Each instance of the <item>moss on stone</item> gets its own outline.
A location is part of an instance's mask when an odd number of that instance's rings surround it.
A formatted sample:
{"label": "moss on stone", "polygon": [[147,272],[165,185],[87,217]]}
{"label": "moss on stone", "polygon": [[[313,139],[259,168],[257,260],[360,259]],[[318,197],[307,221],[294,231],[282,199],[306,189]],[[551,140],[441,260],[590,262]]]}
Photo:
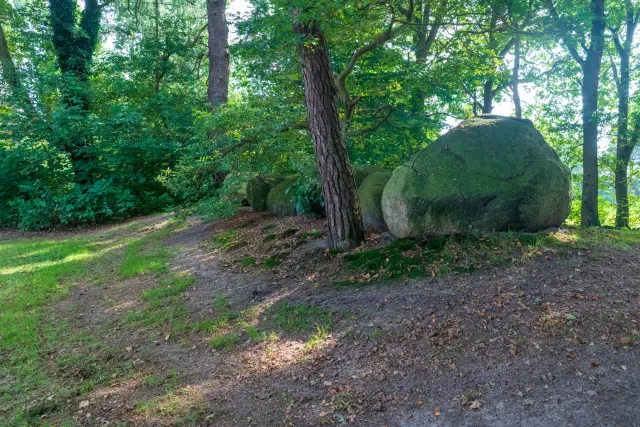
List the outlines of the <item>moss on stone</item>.
{"label": "moss on stone", "polygon": [[260,212],[267,211],[268,207],[268,196],[271,189],[282,181],[284,177],[280,175],[257,175],[248,180],[246,189],[247,199],[249,204],[255,212]]}
{"label": "moss on stone", "polygon": [[294,216],[297,214],[296,207],[294,200],[295,187],[299,177],[297,174],[283,179],[280,183],[273,187],[269,193],[267,202],[269,211],[275,215],[280,216]]}
{"label": "moss on stone", "polygon": [[365,225],[369,225],[375,227],[386,228],[381,203],[383,191],[391,175],[389,172],[378,172],[370,175],[364,179],[358,190],[359,197],[363,221]]}
{"label": "moss on stone", "polygon": [[354,173],[354,178],[357,189],[361,186],[364,180],[370,175],[374,173],[390,173],[390,171],[382,167],[375,165],[351,165]]}
{"label": "moss on stone", "polygon": [[535,231],[561,224],[569,214],[571,197],[570,172],[530,121],[494,116],[482,116],[467,120],[441,137],[402,166],[395,170],[383,193],[382,206],[386,222],[391,232],[399,237],[411,237],[497,231]]}

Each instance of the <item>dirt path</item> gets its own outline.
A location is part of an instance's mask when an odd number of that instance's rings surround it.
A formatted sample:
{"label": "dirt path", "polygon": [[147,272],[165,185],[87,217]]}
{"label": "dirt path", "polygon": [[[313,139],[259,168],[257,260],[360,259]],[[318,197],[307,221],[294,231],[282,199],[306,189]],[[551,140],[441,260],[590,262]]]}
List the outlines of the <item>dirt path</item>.
{"label": "dirt path", "polygon": [[[113,346],[130,355],[141,374],[94,390],[90,395],[91,416],[84,411],[75,415],[77,424],[179,425],[260,426],[291,425],[302,426],[350,424],[360,426],[640,426],[640,360],[638,350],[640,307],[640,248],[577,252],[566,258],[552,257],[471,274],[445,276],[429,280],[410,280],[352,288],[336,288],[314,270],[314,256],[322,256],[322,245],[311,246],[300,269],[284,274],[263,269],[229,266],[227,260],[208,246],[212,236],[228,227],[226,223],[193,224],[168,239],[165,244],[181,248],[172,269],[193,275],[197,282],[184,295],[189,315],[195,322],[215,316],[211,301],[221,293],[229,296],[230,308],[238,313],[251,307],[268,307],[284,301],[302,303],[335,313],[332,331],[311,352],[308,346],[309,332],[282,332],[276,338],[256,340],[243,333],[234,348],[214,350],[200,333],[182,338],[152,339],[145,331],[128,330],[121,325],[125,313],[142,305],[140,294],[154,284],[147,275],[107,286],[79,286],[63,304],[74,307],[79,326],[100,334]],[[143,384],[147,376],[173,379],[175,386],[170,389]],[[255,327],[267,330],[267,315],[258,313]],[[255,219],[260,227],[274,221],[263,215]],[[96,302],[110,300],[108,309]]]}

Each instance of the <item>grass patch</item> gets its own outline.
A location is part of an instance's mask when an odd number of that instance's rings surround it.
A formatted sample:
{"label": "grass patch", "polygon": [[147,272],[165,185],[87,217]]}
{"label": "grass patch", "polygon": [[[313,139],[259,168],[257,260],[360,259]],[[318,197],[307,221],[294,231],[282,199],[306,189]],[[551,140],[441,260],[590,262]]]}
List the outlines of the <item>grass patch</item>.
{"label": "grass patch", "polygon": [[309,352],[316,350],[319,347],[328,339],[329,333],[329,326],[317,326],[317,330],[307,341],[305,345],[305,350]]}
{"label": "grass patch", "polygon": [[247,256],[245,257],[240,259],[237,263],[242,266],[247,267],[248,267],[252,266],[256,264],[256,258],[252,256]]}
{"label": "grass patch", "polygon": [[277,224],[269,224],[269,225],[262,227],[261,231],[263,232],[267,232],[272,230],[276,228],[277,226]]}
{"label": "grass patch", "polygon": [[277,326],[281,329],[288,332],[305,331],[321,328],[330,330],[333,325],[333,313],[315,306],[305,303],[296,303],[284,302],[276,306],[271,307],[268,311],[268,314],[272,315]]}
{"label": "grass patch", "polygon": [[427,276],[434,276],[454,272],[463,273],[505,264],[533,252],[533,248],[548,243],[549,236],[519,235],[511,233],[481,237],[464,237],[460,236],[436,237],[427,240],[401,239],[386,247],[347,254],[344,258],[349,268],[369,273],[360,280],[340,282],[340,286],[358,285],[365,281],[378,278],[388,279],[407,278],[419,278]]}
{"label": "grass patch", "polygon": [[[114,277],[123,279],[142,274],[163,272],[171,252],[162,245],[162,240],[182,224],[178,221],[170,220],[151,230],[136,222],[126,225],[127,234],[113,231],[99,235],[61,239],[32,238],[0,240],[0,355],[0,377],[7,381],[0,381],[0,417],[10,425],[32,425],[37,421],[32,419],[58,408],[58,401],[87,393],[97,385],[110,380],[112,373],[128,373],[131,367],[114,351],[104,346],[100,337],[94,337],[63,320],[53,310],[53,304],[65,297],[70,289],[79,282],[91,285],[100,285],[112,281]],[[48,370],[47,358],[52,354],[57,354],[54,368]],[[56,396],[50,401],[45,398],[52,395]]]}
{"label": "grass patch", "polygon": [[238,226],[228,231],[220,233],[213,237],[211,241],[212,245],[214,249],[220,249],[226,251],[236,249],[242,246],[245,242],[241,240],[238,234]]}
{"label": "grass patch", "polygon": [[267,242],[275,241],[277,237],[277,235],[275,234],[269,234],[262,240],[266,243]]}
{"label": "grass patch", "polygon": [[192,327],[182,295],[193,284],[195,280],[192,276],[179,274],[171,272],[159,278],[159,286],[143,291],[142,298],[147,304],[145,308],[138,312],[128,312],[125,318],[125,324],[130,327],[164,328],[169,327],[172,337],[188,332]]}
{"label": "grass patch", "polygon": [[281,265],[282,261],[279,259],[275,257],[271,257],[267,259],[262,264],[264,268],[269,269],[275,268]]}
{"label": "grass patch", "polygon": [[209,341],[210,346],[214,349],[220,350],[221,349],[231,350],[239,341],[239,336],[235,333],[228,333],[215,337]]}
{"label": "grass patch", "polygon": [[323,233],[316,229],[312,229],[312,230],[304,232],[299,235],[298,240],[303,241],[310,239],[317,239],[323,236]]}
{"label": "grass patch", "polygon": [[230,304],[227,296],[222,293],[218,293],[213,301],[213,306],[216,316],[212,319],[206,319],[199,322],[194,326],[196,331],[214,334],[218,332],[222,329],[230,326],[231,322],[239,318],[238,313],[230,310]]}

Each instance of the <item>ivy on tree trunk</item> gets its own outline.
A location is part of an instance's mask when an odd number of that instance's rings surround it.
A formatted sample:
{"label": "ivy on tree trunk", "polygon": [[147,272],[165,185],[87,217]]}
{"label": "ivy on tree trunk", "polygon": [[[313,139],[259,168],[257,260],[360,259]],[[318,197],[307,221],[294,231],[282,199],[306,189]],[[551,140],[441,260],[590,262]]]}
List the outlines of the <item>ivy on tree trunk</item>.
{"label": "ivy on tree trunk", "polygon": [[[82,120],[89,113],[89,97],[88,82],[90,74],[90,68],[99,35],[101,15],[101,7],[96,0],[85,0],[79,23],[77,22],[78,10],[77,0],[49,0],[50,22],[53,34],[52,39],[61,73],[68,80],[63,90],[62,102],[67,109],[73,111]],[[71,158],[76,172],[77,179],[81,182],[87,181],[86,170],[88,158],[83,149],[88,143],[90,137],[79,132],[61,142],[62,148],[71,154]]]}

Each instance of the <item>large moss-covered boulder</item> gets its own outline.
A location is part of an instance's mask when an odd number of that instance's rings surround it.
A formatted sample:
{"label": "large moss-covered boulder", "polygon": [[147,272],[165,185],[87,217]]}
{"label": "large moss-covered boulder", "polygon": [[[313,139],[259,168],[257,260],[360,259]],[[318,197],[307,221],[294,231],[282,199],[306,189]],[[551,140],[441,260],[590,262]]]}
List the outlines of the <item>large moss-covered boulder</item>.
{"label": "large moss-covered boulder", "polygon": [[390,171],[380,166],[372,165],[352,165],[352,167],[354,174],[355,183],[357,188],[361,186],[364,180],[370,175],[374,173],[384,173]]}
{"label": "large moss-covered boulder", "polygon": [[267,211],[268,207],[268,196],[271,189],[281,182],[285,178],[280,175],[257,175],[248,180],[246,191],[248,203],[254,211],[259,212]]}
{"label": "large moss-covered boulder", "polygon": [[269,193],[267,203],[269,212],[270,212],[278,216],[295,216],[297,213],[296,205],[293,200],[297,182],[299,177],[297,174],[286,178],[273,187]]}
{"label": "large moss-covered boulder", "polygon": [[362,218],[365,225],[381,228],[386,228],[386,224],[384,220],[381,202],[384,188],[390,178],[391,174],[387,172],[377,172],[366,177],[358,189],[358,193],[362,214]]}
{"label": "large moss-covered boulder", "polygon": [[396,170],[384,189],[382,204],[385,221],[391,232],[398,237],[410,237],[500,231],[536,231],[563,223],[570,211],[571,195],[570,172],[530,121],[496,116],[482,116],[467,120],[434,142]]}

